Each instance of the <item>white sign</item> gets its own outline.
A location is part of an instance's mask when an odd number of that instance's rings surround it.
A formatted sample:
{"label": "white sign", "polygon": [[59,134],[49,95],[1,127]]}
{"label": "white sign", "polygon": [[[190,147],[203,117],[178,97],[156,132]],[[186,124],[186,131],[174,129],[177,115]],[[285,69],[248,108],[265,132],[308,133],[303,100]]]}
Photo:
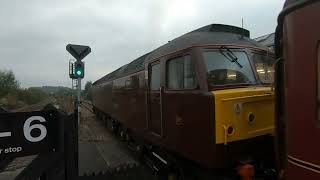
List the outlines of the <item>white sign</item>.
{"label": "white sign", "polygon": [[[26,139],[31,142],[38,142],[42,140],[46,137],[47,133],[47,131],[46,127],[41,124],[36,124],[30,125],[33,121],[46,122],[45,118],[44,118],[41,116],[33,116],[29,118],[25,121],[23,128],[23,132]],[[35,129],[39,129],[40,131],[40,135],[35,137],[34,138],[31,134],[31,131]]]}
{"label": "white sign", "polygon": [[1,132],[0,135],[0,137],[10,137],[11,136],[11,132]]}
{"label": "white sign", "polygon": [[[45,118],[41,116],[31,116],[24,122],[23,131],[24,136],[26,139],[27,140],[31,142],[38,142],[42,140],[46,137],[47,133],[47,130],[45,126],[41,124],[36,124],[32,122],[46,122]],[[0,132],[0,138],[3,137],[8,137],[12,136],[12,133],[10,132]],[[39,129],[40,131],[40,135],[36,136],[35,137],[31,135],[32,130],[36,130],[34,129]]]}

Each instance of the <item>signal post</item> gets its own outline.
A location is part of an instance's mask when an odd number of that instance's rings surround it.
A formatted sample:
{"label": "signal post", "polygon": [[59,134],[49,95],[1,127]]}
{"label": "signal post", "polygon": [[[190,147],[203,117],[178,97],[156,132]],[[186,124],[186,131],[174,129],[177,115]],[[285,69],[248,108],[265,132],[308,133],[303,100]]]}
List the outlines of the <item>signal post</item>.
{"label": "signal post", "polygon": [[75,103],[75,104],[77,108],[75,114],[77,114],[78,125],[80,123],[81,113],[81,79],[84,78],[84,72],[85,64],[81,60],[85,57],[91,52],[91,48],[89,46],[77,45],[73,44],[69,44],[66,46],[66,50],[77,60],[74,63],[70,61],[69,68],[69,77],[72,79],[77,79],[77,99]]}
{"label": "signal post", "polygon": [[77,98],[74,104],[75,104],[74,114],[75,116],[74,120],[77,119],[77,123],[75,120],[73,123],[74,129],[75,129],[73,142],[71,143],[75,143],[74,145],[75,149],[74,147],[75,168],[77,176],[79,171],[78,168],[78,161],[79,153],[78,148],[79,150],[78,137],[78,127],[80,123],[81,115],[81,79],[84,78],[84,68],[85,68],[84,64],[81,60],[85,57],[91,52],[91,48],[89,46],[77,45],[73,44],[69,44],[66,46],[66,50],[77,60],[74,62],[69,61],[69,77],[72,79],[76,79],[77,81]]}

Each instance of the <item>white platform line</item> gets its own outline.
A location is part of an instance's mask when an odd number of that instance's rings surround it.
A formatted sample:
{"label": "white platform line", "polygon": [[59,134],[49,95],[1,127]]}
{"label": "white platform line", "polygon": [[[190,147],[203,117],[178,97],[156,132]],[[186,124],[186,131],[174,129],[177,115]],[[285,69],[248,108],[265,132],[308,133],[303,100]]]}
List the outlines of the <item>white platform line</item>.
{"label": "white platform line", "polygon": [[11,136],[11,132],[1,132],[0,135],[0,137],[10,137]]}

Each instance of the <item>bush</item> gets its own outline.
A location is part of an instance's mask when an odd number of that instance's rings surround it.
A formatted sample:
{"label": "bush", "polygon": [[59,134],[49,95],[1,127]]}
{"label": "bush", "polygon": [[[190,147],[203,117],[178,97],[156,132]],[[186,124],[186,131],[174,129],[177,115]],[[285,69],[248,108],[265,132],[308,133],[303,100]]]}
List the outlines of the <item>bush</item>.
{"label": "bush", "polygon": [[32,88],[24,89],[20,90],[18,94],[19,99],[27,104],[34,104],[43,100],[48,97],[48,94],[39,88],[31,87]]}
{"label": "bush", "polygon": [[48,97],[48,94],[45,92],[40,88],[30,87],[32,88],[23,89],[19,87],[19,83],[16,79],[14,73],[11,71],[1,71],[0,69],[0,106],[5,108],[8,109],[14,109],[22,107],[26,105],[34,104],[39,102],[43,100]]}
{"label": "bush", "polygon": [[16,79],[14,73],[11,71],[1,71],[0,69],[0,97],[2,97],[6,96],[9,92],[12,93],[16,93],[16,92],[19,88],[19,83]]}

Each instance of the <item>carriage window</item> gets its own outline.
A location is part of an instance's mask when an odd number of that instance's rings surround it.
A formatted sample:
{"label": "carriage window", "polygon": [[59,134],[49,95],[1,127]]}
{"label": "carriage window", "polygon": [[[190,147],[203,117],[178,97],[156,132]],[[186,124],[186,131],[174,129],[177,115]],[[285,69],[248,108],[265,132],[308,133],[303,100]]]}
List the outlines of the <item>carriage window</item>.
{"label": "carriage window", "polygon": [[247,56],[245,52],[236,51],[228,52],[225,50],[223,51],[204,51],[204,57],[205,63],[207,67],[208,73],[208,80],[210,85],[215,86],[227,85],[240,84],[251,84],[255,82],[255,80],[253,72]]}
{"label": "carriage window", "polygon": [[159,90],[160,88],[160,64],[154,64],[156,65],[152,65],[151,70],[151,81],[150,79],[151,85],[151,90]]}
{"label": "carriage window", "polygon": [[172,59],[171,60],[167,62],[167,87],[170,89],[195,89],[197,86],[197,82],[195,70],[193,61],[191,59],[190,55],[186,55],[188,56],[183,56]]}

